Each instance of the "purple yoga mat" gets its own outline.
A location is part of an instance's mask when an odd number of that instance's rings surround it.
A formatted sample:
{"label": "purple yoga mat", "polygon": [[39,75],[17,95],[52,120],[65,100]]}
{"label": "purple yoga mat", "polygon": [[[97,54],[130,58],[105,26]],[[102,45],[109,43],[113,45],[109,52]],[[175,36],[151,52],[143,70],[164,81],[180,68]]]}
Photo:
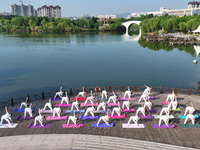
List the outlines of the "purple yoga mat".
{"label": "purple yoga mat", "polygon": [[162,125],[159,127],[159,125],[157,124],[152,124],[153,128],[173,128],[176,126],[173,124],[169,124],[169,127],[164,124],[160,124]]}
{"label": "purple yoga mat", "polygon": [[35,116],[31,117],[30,116],[23,118],[25,117],[19,116],[15,118],[17,119],[15,120],[30,120],[35,118]]}
{"label": "purple yoga mat", "polygon": [[149,114],[145,116],[141,115],[138,115],[139,118],[146,119],[151,119],[152,118],[150,114]]}
{"label": "purple yoga mat", "polygon": [[84,124],[77,124],[77,126],[74,124],[69,124],[67,127],[67,124],[63,124],[62,127],[63,128],[80,128],[84,127]]}
{"label": "purple yoga mat", "polygon": [[52,98],[50,99],[53,101],[61,100],[61,98],[54,98],[56,99]]}
{"label": "purple yoga mat", "polygon": [[43,127],[39,124],[35,124],[37,125],[34,127],[34,124],[32,123],[31,122],[28,126],[28,128],[44,128],[49,128],[50,124],[42,124],[45,126]]}
{"label": "purple yoga mat", "polygon": [[146,109],[146,112],[157,112],[157,110],[155,109],[150,109],[152,110]]}
{"label": "purple yoga mat", "polygon": [[81,116],[80,114],[79,119],[86,119],[84,120],[91,119],[98,119],[99,117],[98,116],[92,117],[94,116],[85,116],[85,118],[82,114]]}

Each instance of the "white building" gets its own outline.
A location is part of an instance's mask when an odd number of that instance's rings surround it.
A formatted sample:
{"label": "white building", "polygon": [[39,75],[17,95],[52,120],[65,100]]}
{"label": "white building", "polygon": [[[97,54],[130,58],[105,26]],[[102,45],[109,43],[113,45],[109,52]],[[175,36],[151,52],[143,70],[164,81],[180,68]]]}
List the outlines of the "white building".
{"label": "white building", "polygon": [[94,15],[94,17],[98,18],[102,18],[111,19],[109,18],[113,19],[116,19],[116,15],[110,15],[106,14],[104,15]]}
{"label": "white building", "polygon": [[44,17],[48,17],[61,18],[61,8],[62,7],[58,6],[53,7],[51,4],[49,7],[45,5],[37,9],[37,12],[38,16]]}
{"label": "white building", "polygon": [[12,9],[12,15],[23,16],[29,16],[27,17],[32,16],[37,16],[37,13],[33,6],[29,4],[29,5],[26,6],[22,4],[20,5],[13,4],[15,5],[11,5]]}

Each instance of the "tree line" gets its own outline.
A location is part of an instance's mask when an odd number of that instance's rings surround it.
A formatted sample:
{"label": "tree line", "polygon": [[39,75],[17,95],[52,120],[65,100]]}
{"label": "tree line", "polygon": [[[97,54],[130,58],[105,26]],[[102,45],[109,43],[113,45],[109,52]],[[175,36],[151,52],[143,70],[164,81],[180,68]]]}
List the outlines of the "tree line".
{"label": "tree line", "polygon": [[106,24],[105,26],[103,21],[98,21],[98,18],[82,19],[72,20],[65,18],[60,18],[56,19],[52,17],[51,18],[45,17],[40,17],[32,16],[34,17],[14,16],[12,15],[8,16],[0,16],[0,29],[4,31],[27,31],[48,32],[68,32],[89,31],[100,31],[98,30],[105,31],[114,31],[118,32],[126,30],[124,29],[126,28],[121,25],[122,19],[119,18],[115,19],[109,19],[107,22],[107,27]]}
{"label": "tree line", "polygon": [[189,16],[177,17],[179,16],[174,16],[164,15],[166,16],[158,17],[154,17],[146,19],[143,20],[140,25],[143,33],[154,32],[158,32],[156,31],[162,30],[162,32],[168,33],[181,32],[186,33],[197,29],[197,28],[200,24],[200,17],[199,15]]}

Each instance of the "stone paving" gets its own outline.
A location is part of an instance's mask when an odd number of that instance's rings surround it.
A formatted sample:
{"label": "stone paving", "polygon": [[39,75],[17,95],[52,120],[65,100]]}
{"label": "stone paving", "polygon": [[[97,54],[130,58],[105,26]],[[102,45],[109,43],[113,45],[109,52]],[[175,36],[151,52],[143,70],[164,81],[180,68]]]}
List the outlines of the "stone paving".
{"label": "stone paving", "polygon": [[15,136],[1,137],[0,140],[0,149],[9,150],[35,150],[39,149],[46,150],[64,150],[68,149],[73,150],[86,150],[84,149],[91,150],[96,149],[117,150],[134,150],[132,149],[139,150],[174,150],[172,149],[181,150],[191,150],[194,148],[188,148],[184,147],[165,144],[145,141],[139,140],[130,139],[105,136],[86,135],[76,134],[42,134],[40,135],[33,135]]}

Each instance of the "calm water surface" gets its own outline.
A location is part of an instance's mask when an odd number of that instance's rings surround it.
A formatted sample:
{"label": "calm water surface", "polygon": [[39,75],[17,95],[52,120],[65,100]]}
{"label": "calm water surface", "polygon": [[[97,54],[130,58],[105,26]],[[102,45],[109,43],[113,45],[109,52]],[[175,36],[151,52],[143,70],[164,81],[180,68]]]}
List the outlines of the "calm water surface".
{"label": "calm water surface", "polygon": [[157,87],[162,86],[167,87],[196,88],[197,84],[200,80],[200,64],[194,65],[192,62],[196,57],[194,49],[190,47],[184,47],[184,50],[176,48],[172,48],[165,44],[163,48],[158,45],[149,45],[144,42],[134,41],[132,36],[111,34],[106,33],[102,34],[83,34],[0,34],[0,41],[0,101],[10,99],[10,97],[26,96],[26,94],[35,94],[40,93],[43,91],[54,91],[62,85],[64,89],[73,88],[79,88],[83,86],[89,87],[99,85],[99,86],[110,85],[116,86],[127,85],[143,85],[145,84]]}

